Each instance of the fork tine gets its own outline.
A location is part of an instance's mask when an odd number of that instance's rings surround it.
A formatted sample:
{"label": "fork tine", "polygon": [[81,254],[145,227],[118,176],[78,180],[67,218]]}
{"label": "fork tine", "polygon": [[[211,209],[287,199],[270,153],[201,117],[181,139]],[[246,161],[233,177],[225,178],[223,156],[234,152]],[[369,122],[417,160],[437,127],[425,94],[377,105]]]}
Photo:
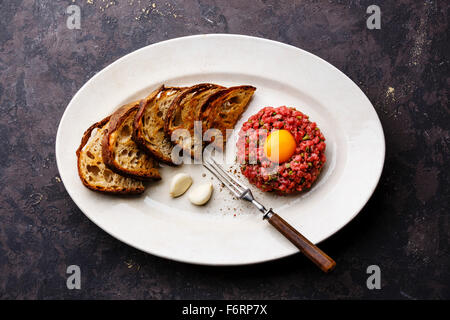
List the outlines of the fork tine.
{"label": "fork tine", "polygon": [[[233,189],[233,192],[237,197],[241,197],[244,192],[248,189],[236,180],[224,170],[211,155],[204,157],[204,163],[208,164],[214,171],[215,172],[212,172],[216,177],[217,178],[230,189],[230,185]],[[210,167],[209,169],[206,165],[205,167],[211,172]],[[235,192],[234,191],[237,191],[237,193]]]}
{"label": "fork tine", "polygon": [[231,182],[220,174],[217,170],[217,169],[213,167],[210,163],[205,163],[204,161],[203,166],[209,171],[221,182],[237,197],[240,197],[241,193],[239,189]]}
{"label": "fork tine", "polygon": [[222,177],[222,180],[225,180],[231,185],[241,194],[244,192],[243,188],[238,184],[234,183],[232,178],[221,168],[221,166],[216,163],[214,165],[214,163],[210,161],[206,162]]}
{"label": "fork tine", "polygon": [[243,185],[238,181],[231,175],[226,172],[215,160],[213,157],[212,159],[211,159],[222,172],[244,191],[248,188]]}

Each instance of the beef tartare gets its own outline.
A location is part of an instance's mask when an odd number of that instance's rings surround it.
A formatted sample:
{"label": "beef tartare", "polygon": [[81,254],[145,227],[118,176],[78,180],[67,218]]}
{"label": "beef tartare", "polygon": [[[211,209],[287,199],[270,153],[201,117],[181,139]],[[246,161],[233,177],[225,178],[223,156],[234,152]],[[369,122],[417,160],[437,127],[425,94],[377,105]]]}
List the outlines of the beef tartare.
{"label": "beef tartare", "polygon": [[265,107],[246,121],[240,130],[237,144],[238,160],[242,174],[253,184],[264,191],[275,191],[282,194],[305,190],[311,187],[312,183],[317,179],[326,160],[325,153],[326,146],[324,137],[316,123],[309,120],[308,116],[293,108],[282,106],[277,108]]}

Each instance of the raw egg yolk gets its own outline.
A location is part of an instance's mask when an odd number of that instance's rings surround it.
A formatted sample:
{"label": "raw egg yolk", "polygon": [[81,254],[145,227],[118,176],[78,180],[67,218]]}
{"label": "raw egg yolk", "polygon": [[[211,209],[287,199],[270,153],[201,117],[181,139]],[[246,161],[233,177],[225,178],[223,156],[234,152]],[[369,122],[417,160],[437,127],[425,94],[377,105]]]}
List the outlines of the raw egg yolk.
{"label": "raw egg yolk", "polygon": [[273,162],[282,163],[290,159],[294,153],[296,148],[296,143],[294,138],[291,133],[287,130],[276,130],[271,133],[267,138],[264,145],[264,151],[267,157]]}

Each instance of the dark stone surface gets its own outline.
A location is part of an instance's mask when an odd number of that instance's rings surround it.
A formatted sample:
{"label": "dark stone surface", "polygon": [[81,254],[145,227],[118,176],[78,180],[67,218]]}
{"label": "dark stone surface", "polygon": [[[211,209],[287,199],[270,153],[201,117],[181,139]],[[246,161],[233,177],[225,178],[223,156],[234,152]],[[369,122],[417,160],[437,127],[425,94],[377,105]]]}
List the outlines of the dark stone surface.
{"label": "dark stone surface", "polygon": [[[450,299],[449,210],[449,157],[450,153],[448,88],[450,83],[449,60],[448,1],[346,1],[340,0],[280,1],[270,0],[248,1],[237,0],[159,1],[118,0],[114,1],[0,1],[0,98],[1,104],[0,135],[2,143],[0,150],[0,299],[101,298],[143,298],[147,299],[174,298],[248,298],[317,299],[322,298]],[[300,254],[270,263],[244,267],[216,268],[175,263],[140,252],[112,238],[85,217],[68,196],[58,176],[54,148],[57,126],[67,104],[79,88],[98,71],[127,53],[152,43],[171,38],[200,33],[238,33],[268,38],[298,46],[327,60],[348,75],[367,95],[374,105],[384,127],[387,146],[385,168],[378,187],[371,199],[355,220],[321,246],[337,260],[338,268],[331,275],[324,275]],[[82,290],[66,290],[66,267],[72,263],[82,267]],[[367,30],[366,25],[366,8],[372,4],[380,5],[382,13],[382,30]],[[366,267],[372,264],[380,265],[382,272],[382,290],[366,289]],[[80,6],[82,13],[81,30],[68,30],[65,11],[72,2]]]}

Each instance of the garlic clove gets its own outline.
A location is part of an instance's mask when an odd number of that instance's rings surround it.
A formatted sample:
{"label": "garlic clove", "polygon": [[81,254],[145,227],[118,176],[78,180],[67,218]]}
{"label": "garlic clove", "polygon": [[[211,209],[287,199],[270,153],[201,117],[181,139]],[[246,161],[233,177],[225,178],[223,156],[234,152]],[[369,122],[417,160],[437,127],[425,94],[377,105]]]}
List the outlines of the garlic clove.
{"label": "garlic clove", "polygon": [[178,173],[172,178],[169,191],[171,197],[177,197],[185,193],[192,183],[192,179],[191,176],[185,173]]}
{"label": "garlic clove", "polygon": [[212,184],[208,182],[195,187],[190,191],[188,196],[190,201],[194,204],[197,205],[203,205],[207,203],[211,197],[213,189],[213,188]]}

